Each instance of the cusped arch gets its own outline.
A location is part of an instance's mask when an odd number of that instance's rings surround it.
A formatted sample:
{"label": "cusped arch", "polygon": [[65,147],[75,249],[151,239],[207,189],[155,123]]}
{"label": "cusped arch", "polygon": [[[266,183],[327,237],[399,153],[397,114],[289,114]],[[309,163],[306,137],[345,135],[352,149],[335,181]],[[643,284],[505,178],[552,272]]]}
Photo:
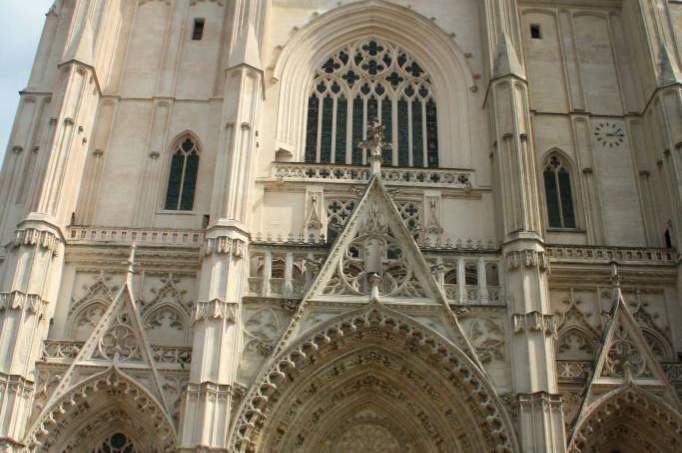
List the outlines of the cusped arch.
{"label": "cusped arch", "polygon": [[[150,341],[155,344],[171,344],[167,341],[164,341],[156,335],[155,329],[159,327],[163,333],[170,329],[174,329],[182,332],[182,343],[184,344],[190,341],[190,334],[191,318],[185,308],[174,302],[170,301],[162,301],[145,311],[142,317],[142,323],[147,330],[147,334]],[[162,316],[168,314],[172,316]]]}
{"label": "cusped arch", "polygon": [[[294,159],[302,162],[305,139],[306,108],[311,84],[316,70],[334,53],[349,43],[367,38],[375,38],[389,42],[402,48],[418,61],[431,76],[438,103],[439,141],[441,150],[470,150],[471,139],[468,127],[471,121],[469,104],[475,84],[473,71],[467,62],[465,54],[449,35],[427,18],[408,8],[381,0],[365,0],[338,7],[320,16],[298,31],[285,46],[277,60],[273,75],[280,85],[277,127],[277,147],[293,154]],[[471,156],[441,153],[440,166],[470,166]]]}
{"label": "cusped arch", "polygon": [[[288,451],[283,447],[296,440],[296,448],[321,448],[304,442],[312,435],[311,426],[323,433],[332,420],[341,420],[340,413],[347,413],[348,404],[361,406],[367,401],[385,398],[387,407],[395,407],[395,413],[403,413],[419,428],[417,433],[431,442],[429,451],[454,451],[509,452],[518,451],[513,428],[505,408],[487,378],[470,357],[446,338],[407,316],[381,306],[374,306],[337,317],[314,328],[271,360],[261,372],[246,396],[237,414],[230,438],[230,448],[236,452]],[[366,399],[352,400],[366,394]],[[448,444],[450,450],[440,450]]]}
{"label": "cusped arch", "polygon": [[204,148],[203,144],[200,138],[194,131],[189,129],[186,129],[181,132],[175,135],[170,141],[170,145],[167,150],[170,154],[174,153],[178,146],[180,146],[183,141],[189,138],[194,142],[200,154]]}
{"label": "cusped arch", "polygon": [[86,340],[93,330],[97,323],[113,301],[111,298],[97,297],[80,304],[69,317],[69,330],[70,338],[77,340]]}
{"label": "cusped arch", "polygon": [[[561,328],[558,333],[557,340],[557,358],[561,360],[592,360],[599,346],[600,339],[596,332],[583,326],[575,324],[570,324]],[[580,353],[580,357],[576,357],[566,354],[573,350],[573,346],[577,346],[584,355]]]}
{"label": "cusped arch", "polygon": [[135,439],[144,440],[140,447],[143,451],[153,453],[169,452],[174,451],[176,433],[172,420],[158,400],[139,383],[113,365],[106,371],[96,374],[73,386],[49,406],[44,409],[27,434],[25,441],[29,452],[46,451],[68,451],[69,446],[76,440],[87,436],[87,431],[100,422],[104,422],[102,414],[116,413],[136,428]]}
{"label": "cusped arch", "polygon": [[682,415],[659,397],[633,384],[629,384],[607,393],[590,405],[577,422],[573,430],[568,449],[568,453],[609,453],[615,448],[622,448],[626,451],[649,451],[657,453],[674,453],[682,450]]}

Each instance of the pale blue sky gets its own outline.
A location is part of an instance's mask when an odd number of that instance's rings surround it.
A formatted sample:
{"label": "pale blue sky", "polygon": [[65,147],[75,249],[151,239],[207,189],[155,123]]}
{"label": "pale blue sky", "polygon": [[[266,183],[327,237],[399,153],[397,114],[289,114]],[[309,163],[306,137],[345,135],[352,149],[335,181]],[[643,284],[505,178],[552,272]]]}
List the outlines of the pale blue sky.
{"label": "pale blue sky", "polygon": [[0,0],[0,5],[2,12],[0,16],[0,162],[4,156],[7,146],[19,98],[18,92],[26,87],[29,75],[44,22],[46,13],[54,0]]}

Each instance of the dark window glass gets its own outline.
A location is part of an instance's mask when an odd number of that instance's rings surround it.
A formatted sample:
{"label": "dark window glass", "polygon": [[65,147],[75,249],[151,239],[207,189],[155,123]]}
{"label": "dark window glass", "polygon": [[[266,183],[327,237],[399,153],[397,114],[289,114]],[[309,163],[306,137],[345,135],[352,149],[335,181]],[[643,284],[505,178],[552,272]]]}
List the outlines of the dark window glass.
{"label": "dark window glass", "polygon": [[165,209],[170,210],[177,210],[180,193],[185,158],[183,152],[177,151],[172,158],[167,194],[165,206]]}
{"label": "dark window glass", "polygon": [[192,40],[199,41],[197,40],[202,40],[204,32],[205,24],[205,20],[203,19],[195,19],[194,24],[193,32],[192,36]]}
{"label": "dark window glass", "polygon": [[194,151],[186,157],[186,168],[181,202],[180,207],[181,210],[189,211],[193,209],[193,205],[196,186],[199,158],[198,154]]}
{"label": "dark window glass", "polygon": [[311,95],[308,102],[308,111],[306,144],[305,157],[306,162],[312,163],[316,162],[316,152],[317,142],[318,124],[319,104],[319,100],[316,95]]}
{"label": "dark window glass", "polygon": [[[382,123],[385,127],[385,139],[388,144],[392,143],[392,128],[393,130],[392,121],[392,101],[386,97],[382,102]],[[385,149],[382,156],[384,165],[392,165],[392,150],[388,149]]]}
{"label": "dark window glass", "polygon": [[409,166],[409,125],[408,104],[406,100],[402,99],[398,102],[398,147],[399,166]]}
{"label": "dark window glass", "polygon": [[549,226],[553,228],[561,228],[561,218],[559,206],[558,193],[554,171],[546,170],[544,173],[546,195],[547,201],[547,208],[548,212]]}
{"label": "dark window glass", "polygon": [[172,157],[171,162],[166,197],[164,208],[167,210],[177,210],[192,211],[195,195],[198,172],[199,158],[198,150],[194,142],[190,139],[185,139],[179,146],[176,152]]}
{"label": "dark window glass", "polygon": [[342,97],[337,100],[337,118],[336,135],[335,158],[335,162],[338,164],[346,164],[347,127],[348,103],[345,98]]}
{"label": "dark window glass", "polygon": [[362,98],[359,96],[353,100],[353,120],[352,118],[353,126],[353,141],[352,146],[353,158],[352,160],[353,164],[359,165],[363,163],[363,150],[359,148],[359,143],[363,140],[364,112],[364,103]]}
{"label": "dark window glass", "polygon": [[576,219],[572,191],[572,187],[570,173],[557,156],[552,156],[549,160],[543,174],[547,206],[547,215],[550,228],[576,228]]}
{"label": "dark window glass", "polygon": [[334,102],[331,97],[325,97],[323,101],[322,114],[322,129],[320,153],[320,161],[323,163],[331,163],[332,132],[333,122],[333,112]]}
{"label": "dark window glass", "polygon": [[531,24],[530,26],[531,38],[534,39],[542,39],[541,25],[537,24]]}
{"label": "dark window glass", "polygon": [[428,152],[427,154],[429,167],[438,167],[439,163],[438,150],[439,147],[438,142],[438,130],[437,107],[435,102],[432,99],[427,102],[426,108],[427,134],[427,142]]}
{"label": "dark window glass", "polygon": [[415,99],[412,103],[412,115],[413,137],[413,165],[416,167],[424,167],[423,136],[423,130],[422,105],[419,100]]}
{"label": "dark window glass", "polygon": [[563,167],[558,173],[560,195],[564,226],[566,228],[575,228],[576,226],[574,211],[572,200],[572,193],[570,175]]}

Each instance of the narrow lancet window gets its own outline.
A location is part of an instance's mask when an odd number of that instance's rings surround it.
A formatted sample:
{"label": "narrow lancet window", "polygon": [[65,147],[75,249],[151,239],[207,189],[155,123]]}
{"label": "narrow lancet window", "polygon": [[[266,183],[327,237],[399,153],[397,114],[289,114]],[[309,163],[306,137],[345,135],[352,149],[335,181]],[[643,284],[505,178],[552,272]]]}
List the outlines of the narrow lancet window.
{"label": "narrow lancet window", "polygon": [[366,138],[368,124],[378,118],[386,128],[386,141],[392,144],[392,150],[384,152],[384,165],[424,167],[438,167],[438,133],[437,112],[431,79],[419,63],[398,46],[376,39],[366,39],[347,46],[325,61],[316,73],[308,103],[305,161],[312,163],[327,163],[365,165],[368,157],[358,147],[359,142]]}
{"label": "narrow lancet window", "polygon": [[192,139],[188,138],[181,142],[172,157],[171,161],[168,184],[164,209],[169,210],[189,211],[193,210],[197,179],[199,162],[199,151],[195,143]]}
{"label": "narrow lancet window", "polygon": [[547,207],[547,215],[550,228],[559,228],[572,229],[576,228],[576,222],[570,171],[558,156],[555,155],[550,157],[547,163],[543,174]]}

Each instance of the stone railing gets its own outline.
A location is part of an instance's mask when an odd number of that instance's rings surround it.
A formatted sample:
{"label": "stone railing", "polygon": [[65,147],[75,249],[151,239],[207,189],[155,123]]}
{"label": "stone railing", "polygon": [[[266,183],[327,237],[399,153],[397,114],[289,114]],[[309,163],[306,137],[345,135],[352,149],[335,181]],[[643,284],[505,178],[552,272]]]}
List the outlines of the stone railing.
{"label": "stone railing", "polygon": [[[272,165],[271,177],[276,180],[281,180],[303,182],[325,182],[358,184],[367,182],[370,178],[369,168],[365,166],[326,164],[291,163],[281,163],[277,162]],[[427,186],[470,190],[474,184],[473,179],[474,174],[472,170],[455,169],[382,167],[382,177],[387,184],[393,186]]]}
{"label": "stone railing", "polygon": [[149,229],[119,228],[95,227],[85,227],[73,226],[68,228],[67,237],[67,242],[73,244],[97,244],[95,243],[133,244],[145,246],[162,246],[201,247],[203,240],[203,232],[195,230]]}
{"label": "stone railing", "polygon": [[[72,362],[77,356],[84,343],[83,341],[67,341],[45,340],[42,356],[42,361],[50,363],[61,363],[68,364]],[[161,365],[167,367],[179,367],[183,369],[189,369],[191,361],[192,350],[191,347],[181,347],[152,345],[152,351],[153,357],[157,365]]]}
{"label": "stone railing", "polygon": [[551,261],[595,261],[609,263],[607,262],[616,261],[620,263],[648,263],[674,265],[678,259],[677,251],[670,249],[644,248],[631,248],[588,246],[578,246],[550,245],[546,247],[546,252]]}

